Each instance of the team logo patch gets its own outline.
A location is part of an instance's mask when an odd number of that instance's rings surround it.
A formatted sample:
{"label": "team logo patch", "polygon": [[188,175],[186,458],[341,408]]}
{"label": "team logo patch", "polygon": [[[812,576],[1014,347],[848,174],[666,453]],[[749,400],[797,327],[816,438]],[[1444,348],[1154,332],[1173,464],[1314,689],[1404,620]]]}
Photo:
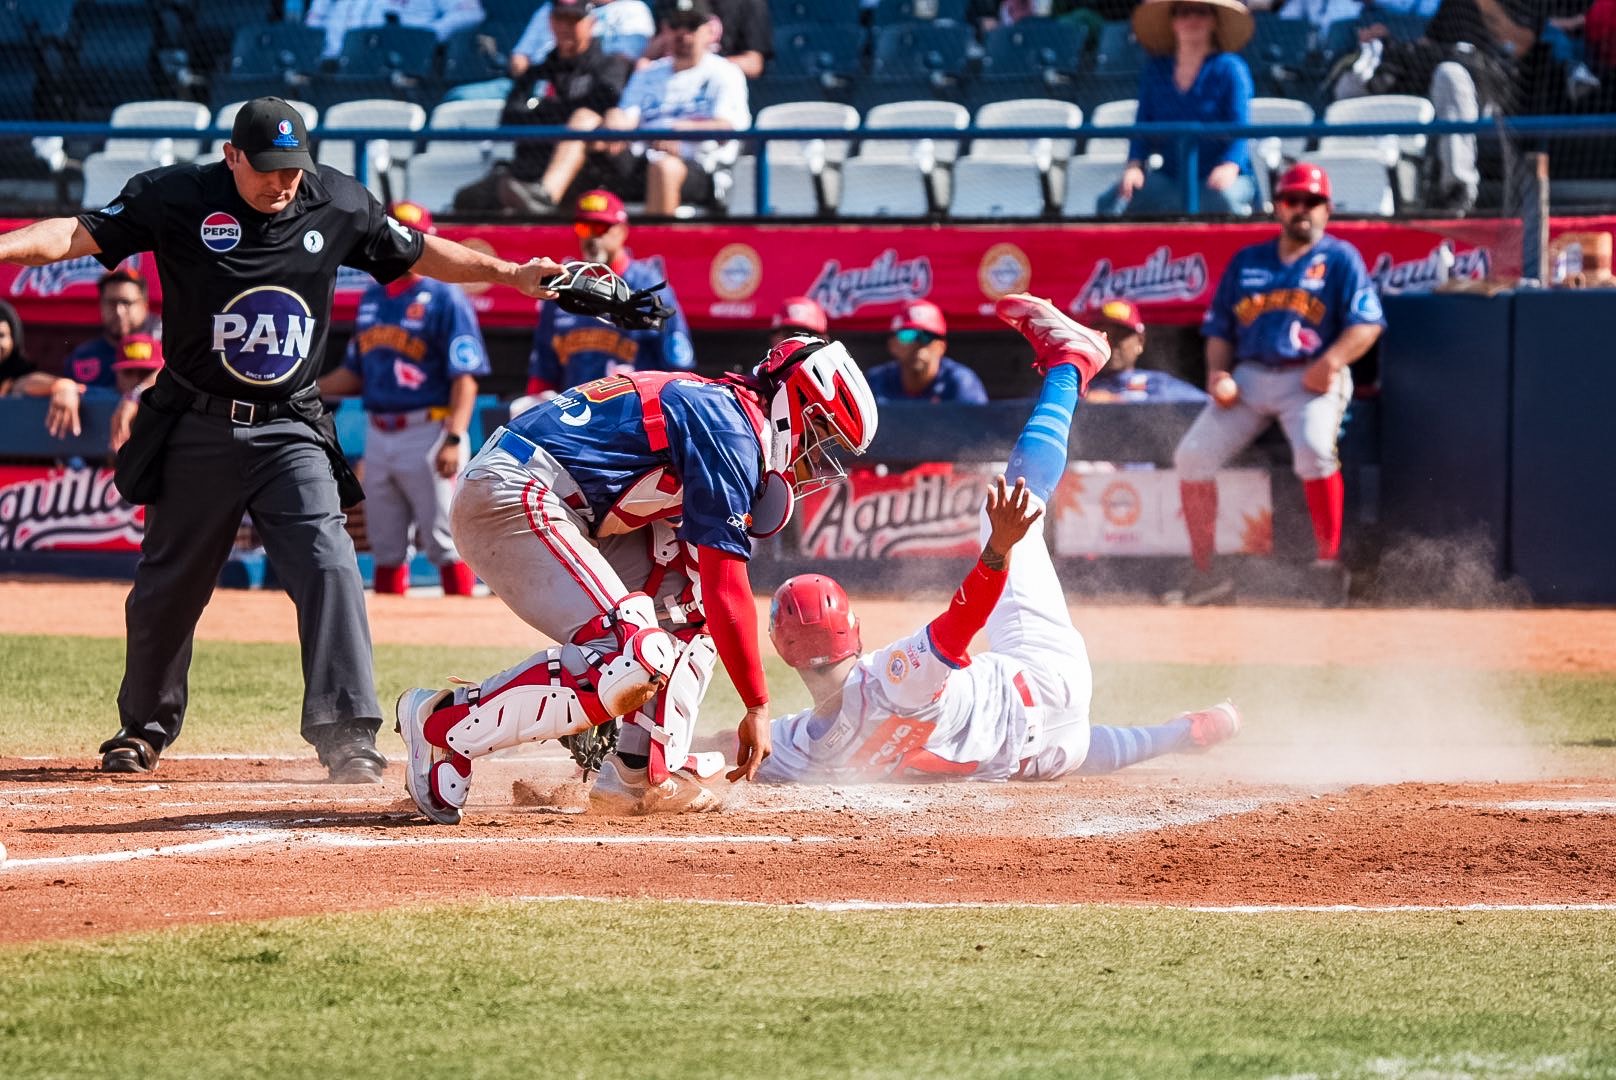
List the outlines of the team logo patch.
{"label": "team logo patch", "polygon": [[482,369],[482,352],[476,340],[470,335],[463,335],[454,339],[451,344],[449,362],[452,371],[457,374],[472,374]]}
{"label": "team logo patch", "polygon": [[279,286],[262,286],[247,290],[233,298],[212,320],[212,350],[230,375],[242,382],[257,386],[276,385],[291,377],[309,356],[316,340],[316,322],[308,305],[298,294]]}
{"label": "team logo patch", "polygon": [[908,661],[902,652],[893,652],[887,668],[887,678],[894,683],[900,682],[908,672]]}
{"label": "team logo patch", "polygon": [[277,125],[277,137],[272,141],[274,146],[285,149],[297,149],[300,145],[295,135],[291,120],[282,118]]}
{"label": "team logo patch", "polygon": [[1351,306],[1354,317],[1362,322],[1380,322],[1384,317],[1382,305],[1375,289],[1370,285],[1359,290],[1354,296]]}
{"label": "team logo patch", "polygon": [[224,253],[233,250],[240,242],[242,230],[238,220],[228,213],[215,212],[205,217],[200,228],[200,237],[205,246],[217,253]]}

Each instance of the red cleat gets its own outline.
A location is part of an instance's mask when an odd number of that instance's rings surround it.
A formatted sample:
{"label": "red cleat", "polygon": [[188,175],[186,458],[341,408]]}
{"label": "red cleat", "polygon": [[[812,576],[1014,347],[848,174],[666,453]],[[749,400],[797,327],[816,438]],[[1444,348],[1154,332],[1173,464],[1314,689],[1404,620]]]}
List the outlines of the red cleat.
{"label": "red cleat", "polygon": [[374,579],[374,592],[379,595],[406,595],[409,585],[409,567],[402,565],[383,566],[378,564],[375,568]]}
{"label": "red cleat", "polygon": [[1023,293],[1005,295],[997,303],[995,310],[998,317],[1022,334],[1035,348],[1034,368],[1041,376],[1054,367],[1068,364],[1077,368],[1081,378],[1080,393],[1086,393],[1089,382],[1110,359],[1111,350],[1105,335],[1075,321],[1063,313],[1051,301]]}
{"label": "red cleat", "polygon": [[441,585],[446,596],[473,596],[475,590],[476,576],[468,565],[463,562],[456,561],[439,566]]}
{"label": "red cleat", "polygon": [[1206,748],[1234,737],[1240,731],[1241,721],[1239,712],[1232,702],[1225,701],[1207,709],[1185,714],[1190,723],[1190,738],[1197,748]]}

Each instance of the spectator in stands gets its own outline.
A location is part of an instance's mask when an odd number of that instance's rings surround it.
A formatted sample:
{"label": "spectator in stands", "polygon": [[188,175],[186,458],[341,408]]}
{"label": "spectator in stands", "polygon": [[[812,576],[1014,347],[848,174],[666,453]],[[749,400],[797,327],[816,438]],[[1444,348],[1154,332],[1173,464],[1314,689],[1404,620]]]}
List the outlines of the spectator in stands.
{"label": "spectator in stands", "polygon": [[[643,0],[595,0],[587,5],[592,11],[594,39],[604,53],[637,59],[656,32],[656,22],[651,10]],[[550,21],[555,6],[547,1],[537,9],[509,55],[508,70],[512,79],[519,80],[531,66],[541,63],[554,47],[556,40]]]}
{"label": "spectator in stands", "polygon": [[124,414],[121,418],[115,413],[110,443],[111,450],[116,453],[128,439],[134,416],[138,410],[140,394],[153,385],[164,363],[160,340],[148,334],[138,333],[126,336],[120,344],[118,358],[113,364],[120,401],[116,411]]}
{"label": "spectator in stands", "polygon": [[[528,395],[542,398],[601,377],[638,370],[691,370],[695,363],[686,320],[671,286],[658,291],[661,301],[675,310],[660,329],[628,331],[607,325],[594,317],[569,313],[552,303],[541,305],[529,365]],[[629,218],[622,201],[608,190],[584,192],[577,203],[573,222],[583,260],[606,264],[633,289],[648,288],[667,281],[661,259],[634,259],[628,250]]]}
{"label": "spectator in stands", "polygon": [[[15,389],[24,394],[50,397],[46,420],[47,431],[56,438],[81,435],[79,404],[83,394],[92,389],[111,392],[117,383],[113,367],[120,354],[119,348],[126,335],[152,332],[146,280],[138,274],[121,268],[103,275],[98,284],[102,334],[78,346],[65,360],[61,377],[38,371],[20,378]],[[119,444],[127,437],[127,421],[133,416],[123,416],[124,430],[118,431],[119,417],[115,412],[113,436]]]}
{"label": "spectator in stands", "polygon": [[1252,11],[1271,12],[1281,18],[1308,21],[1320,33],[1327,31],[1330,26],[1337,22],[1354,20],[1360,17],[1365,6],[1362,0],[1253,0],[1247,5]]}
{"label": "spectator in stands", "polygon": [[26,358],[22,323],[14,307],[8,303],[0,300],[0,396],[8,395],[19,380],[36,371],[35,366]]}
{"label": "spectator in stands", "polygon": [[[554,46],[541,62],[518,73],[501,116],[501,126],[566,126],[581,131],[595,130],[618,102],[634,65],[627,57],[606,54],[594,36],[598,17],[584,0],[555,0],[548,8]],[[468,212],[500,211],[550,215],[563,203],[580,170],[575,163],[584,159],[583,143],[517,142],[513,161],[497,163],[488,175],[455,193],[454,208]]]}
{"label": "spectator in stands", "polygon": [[[737,65],[748,78],[757,78],[762,74],[766,63],[773,55],[772,19],[766,0],[710,0],[715,28],[709,48]],[[641,66],[670,54],[674,45],[667,17],[681,9],[678,0],[660,0],[659,10],[664,17],[661,31],[647,46]]]}
{"label": "spectator in stands", "polygon": [[1166,372],[1138,369],[1135,365],[1144,351],[1146,328],[1137,306],[1125,300],[1114,299],[1080,314],[1079,322],[1106,334],[1111,347],[1111,360],[1090,383],[1086,400],[1090,403],[1203,403],[1208,396],[1200,389]]}
{"label": "spectator in stands", "polygon": [[828,318],[823,308],[809,296],[794,296],[786,299],[772,320],[770,340],[771,347],[787,337],[802,333],[828,338]]}
{"label": "spectator in stands", "polygon": [[916,300],[908,303],[892,321],[888,347],[892,360],[867,371],[867,380],[878,403],[916,401],[986,404],[988,400],[984,386],[974,371],[946,355],[947,324],[941,309],[930,301]]}
{"label": "spectator in stands", "polygon": [[[1141,69],[1136,122],[1247,123],[1253,84],[1249,69],[1238,53],[1253,33],[1253,19],[1240,0],[1146,0],[1133,14],[1132,23],[1137,40],[1152,55]],[[1179,145],[1176,139],[1133,139],[1121,181],[1101,201],[1102,213],[1167,214],[1182,212]],[[1249,214],[1255,191],[1247,139],[1200,139],[1198,157],[1202,213]],[[1152,153],[1162,154],[1161,168],[1149,171],[1147,162]]]}
{"label": "spectator in stands", "polygon": [[351,30],[368,29],[382,26],[389,22],[432,30],[442,42],[455,31],[480,24],[485,18],[481,0],[311,0],[304,18],[305,25],[324,29],[326,38],[322,56],[332,60],[341,54],[344,36]]}
{"label": "spectator in stands", "polygon": [[[642,127],[698,131],[732,131],[751,127],[746,78],[737,65],[709,51],[717,29],[706,0],[676,0],[677,7],[663,20],[674,40],[671,54],[636,71],[627,84],[618,107],[608,111],[602,128],[625,133]],[[591,161],[610,178],[602,185],[627,199],[644,199],[647,214],[670,217],[683,203],[708,204],[714,199],[713,171],[734,161],[740,149],[735,141],[660,140],[647,145],[603,142],[591,145]],[[550,191],[570,186],[587,162],[581,145],[565,143],[557,149],[545,182]]]}

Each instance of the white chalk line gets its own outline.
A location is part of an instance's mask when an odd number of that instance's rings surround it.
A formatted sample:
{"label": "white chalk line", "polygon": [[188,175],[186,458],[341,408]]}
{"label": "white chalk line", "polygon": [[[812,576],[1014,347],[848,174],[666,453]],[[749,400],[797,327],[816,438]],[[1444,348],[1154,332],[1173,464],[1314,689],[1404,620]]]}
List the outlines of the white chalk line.
{"label": "white chalk line", "polygon": [[[947,910],[1000,910],[1008,908],[1031,910],[1059,910],[1100,907],[1116,909],[1166,909],[1201,914],[1363,913],[1368,914],[1398,913],[1531,912],[1616,912],[1616,902],[1490,904],[1478,903],[1445,905],[1433,904],[1373,905],[1327,904],[1217,905],[1149,903],[1123,903],[1099,901],[1048,903],[1017,901],[887,901],[865,900],[816,901],[759,901],[724,899],[654,898],[656,903],[765,908],[789,908],[838,913]],[[515,902],[536,904],[569,902],[618,903],[642,902],[650,898],[561,894],[512,897]]]}
{"label": "white chalk line", "polygon": [[1616,814],[1616,800],[1522,800],[1496,804],[1499,808],[1510,811],[1587,813],[1592,814]]}

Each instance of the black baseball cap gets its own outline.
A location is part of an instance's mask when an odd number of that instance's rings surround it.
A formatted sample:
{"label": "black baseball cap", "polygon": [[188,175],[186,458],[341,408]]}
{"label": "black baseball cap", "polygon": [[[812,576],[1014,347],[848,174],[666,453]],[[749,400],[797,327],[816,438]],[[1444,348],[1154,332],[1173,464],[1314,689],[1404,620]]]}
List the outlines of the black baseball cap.
{"label": "black baseball cap", "polygon": [[712,18],[713,13],[707,0],[670,0],[664,7],[661,14],[664,21],[671,24],[676,22],[703,23]]}
{"label": "black baseball cap", "polygon": [[304,121],[300,113],[285,100],[273,97],[261,97],[245,103],[237,113],[233,123],[230,142],[239,150],[244,153],[255,170],[262,172],[291,168],[315,171],[315,163],[309,152],[309,140]]}
{"label": "black baseball cap", "polygon": [[589,0],[552,0],[550,13],[552,17],[581,19],[590,15],[592,5]]}

